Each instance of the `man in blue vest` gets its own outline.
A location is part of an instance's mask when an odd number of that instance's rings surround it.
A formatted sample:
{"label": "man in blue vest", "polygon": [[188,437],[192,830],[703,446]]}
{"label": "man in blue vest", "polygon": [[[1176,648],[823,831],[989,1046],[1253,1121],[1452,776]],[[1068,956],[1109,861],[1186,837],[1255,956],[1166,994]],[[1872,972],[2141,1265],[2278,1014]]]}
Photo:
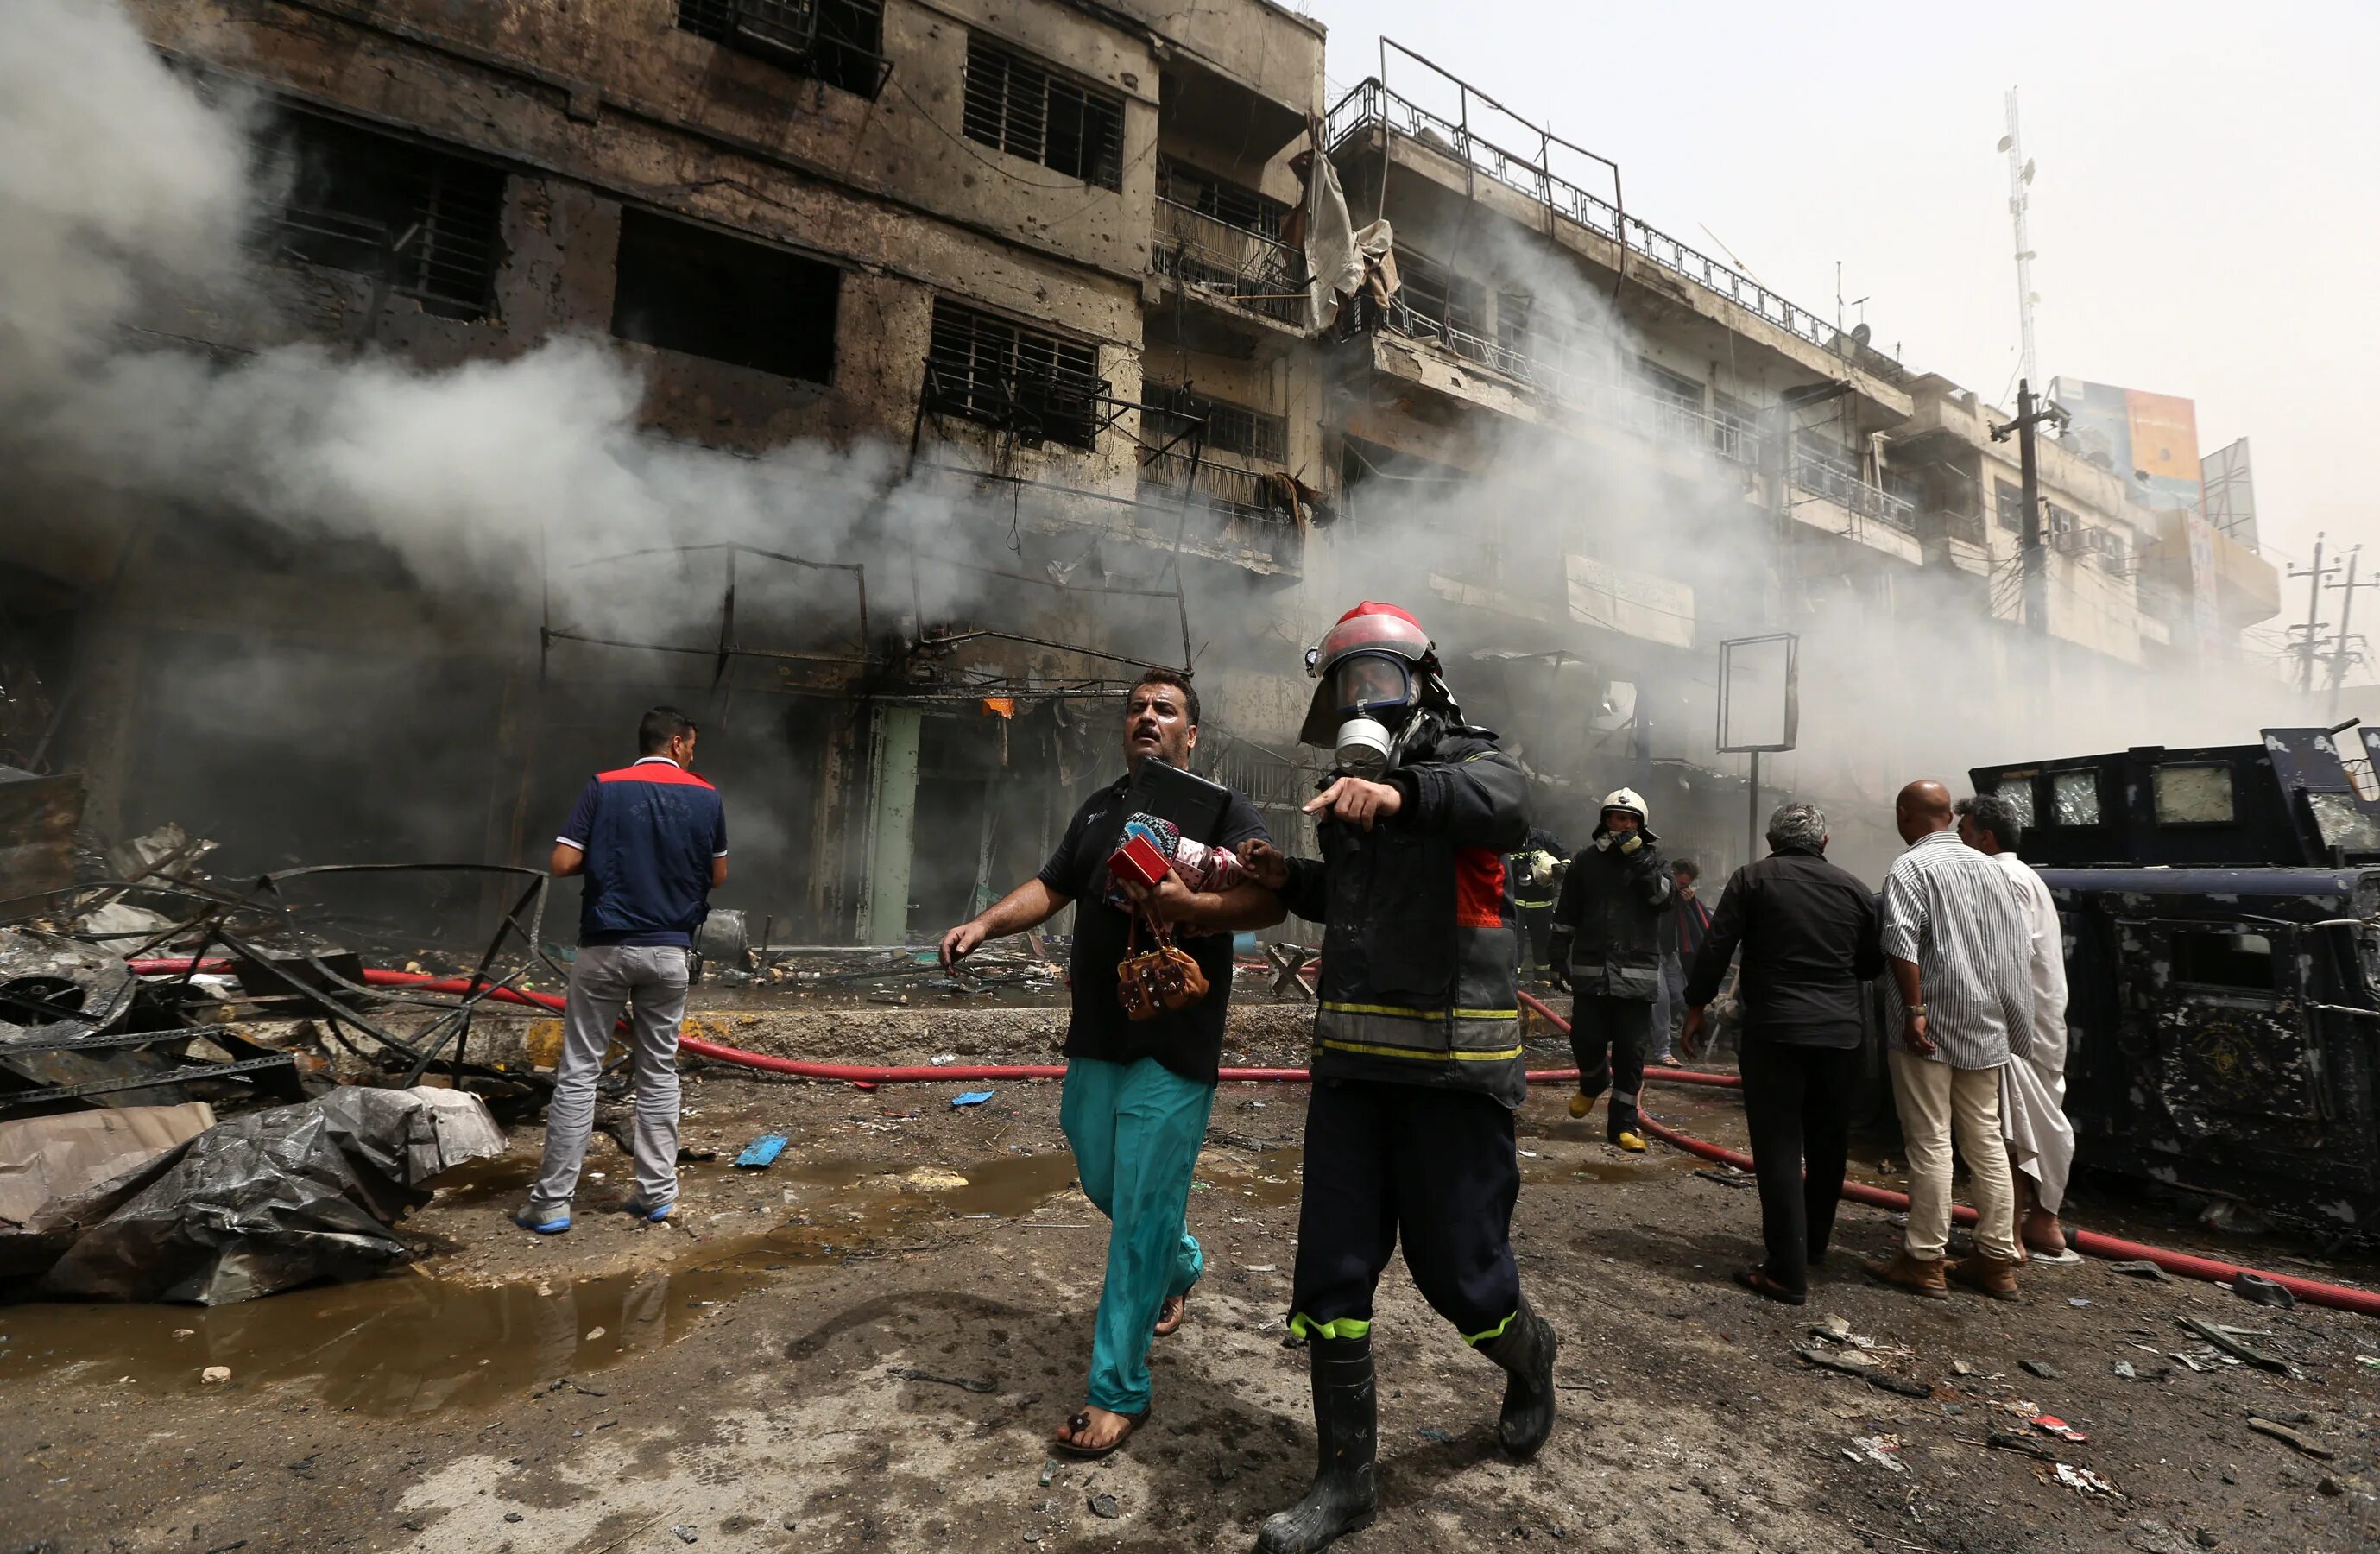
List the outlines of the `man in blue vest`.
{"label": "man in blue vest", "polygon": [[676,1051],[693,961],[693,936],[707,915],[709,893],[726,879],[726,838],[722,802],[714,786],[690,771],[698,730],[690,718],[674,708],[658,707],[644,714],[639,729],[640,758],[629,766],[596,774],[584,789],[552,849],[551,872],[584,878],[577,953],[572,965],[554,1090],[549,1105],[543,1160],[528,1203],[515,1222],[543,1235],[570,1229],[571,1204],[591,1129],[595,1087],[614,1026],[627,1011],[633,1058],[635,1192],[625,1207],[631,1215],[657,1223],[674,1210],[679,1114]]}

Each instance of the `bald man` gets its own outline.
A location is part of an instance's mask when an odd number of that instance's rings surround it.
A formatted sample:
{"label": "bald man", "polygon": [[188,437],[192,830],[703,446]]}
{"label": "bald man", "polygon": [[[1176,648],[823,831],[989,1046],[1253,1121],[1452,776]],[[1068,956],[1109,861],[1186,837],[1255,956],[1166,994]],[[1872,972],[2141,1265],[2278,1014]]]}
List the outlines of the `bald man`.
{"label": "bald man", "polygon": [[[2012,1050],[2029,1050],[2033,1026],[2029,931],[2005,878],[1991,859],[1962,844],[1954,829],[1952,797],[1939,783],[1919,780],[1901,790],[1895,806],[1898,830],[1909,847],[1887,873],[1880,935],[1888,970],[1888,1062],[1909,1161],[1911,1207],[1903,1248],[1892,1257],[1866,1265],[1872,1276],[1928,1299],[1946,1300],[1953,1281],[1999,1299],[2017,1299],[2013,1188],[1998,1115],[2001,1072]],[[1969,1165],[1978,1217],[1975,1257],[1947,1263],[1954,1141]]]}

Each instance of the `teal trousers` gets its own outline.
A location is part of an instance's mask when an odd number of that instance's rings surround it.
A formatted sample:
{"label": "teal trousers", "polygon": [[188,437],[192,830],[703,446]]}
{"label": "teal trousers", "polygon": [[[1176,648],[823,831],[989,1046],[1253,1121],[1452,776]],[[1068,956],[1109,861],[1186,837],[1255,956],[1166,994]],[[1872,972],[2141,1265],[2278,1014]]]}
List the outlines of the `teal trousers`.
{"label": "teal trousers", "polygon": [[1091,1406],[1134,1415],[1148,1408],[1151,1389],[1147,1355],[1164,1300],[1189,1292],[1203,1271],[1203,1251],[1187,1228],[1186,1207],[1215,1087],[1179,1076],[1149,1058],[1127,1063],[1070,1058],[1062,1093],[1061,1125],[1075,1156],[1083,1192],[1111,1222],[1104,1283],[1097,1315],[1087,1399]]}

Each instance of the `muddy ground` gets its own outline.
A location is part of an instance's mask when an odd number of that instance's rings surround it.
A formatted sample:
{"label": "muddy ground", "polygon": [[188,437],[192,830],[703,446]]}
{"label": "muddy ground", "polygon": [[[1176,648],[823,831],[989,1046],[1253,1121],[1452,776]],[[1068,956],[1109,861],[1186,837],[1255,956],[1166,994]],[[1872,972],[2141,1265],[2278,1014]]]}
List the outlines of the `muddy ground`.
{"label": "muddy ground", "polygon": [[[954,1111],[958,1082],[866,1091],[699,1068],[688,1083],[686,1143],[722,1155],[686,1170],[679,1227],[641,1227],[601,1208],[626,1185],[625,1158],[599,1135],[573,1232],[540,1241],[508,1225],[540,1135],[516,1129],[514,1158],[471,1168],[406,1227],[423,1255],[407,1275],[222,1308],[0,1306],[0,1549],[564,1551],[1244,1548],[1263,1516],[1297,1497],[1311,1467],[1304,1354],[1283,1347],[1304,1092],[1292,1087],[1223,1086],[1190,1210],[1209,1262],[1184,1332],[1155,1344],[1155,1419],[1104,1463],[1049,1463],[1048,1432],[1078,1404],[1105,1241],[1057,1132],[1056,1083],[997,1083],[990,1103]],[[1525,1183],[1514,1227],[1526,1288],[1560,1333],[1561,1422],[1536,1463],[1503,1462],[1491,1435],[1501,1375],[1466,1352],[1392,1265],[1378,1305],[1382,1514],[1350,1554],[1515,1545],[1711,1550],[2349,1550],[2380,1548],[2380,1321],[2323,1310],[2264,1311],[2208,1284],[2144,1282],[2099,1263],[2028,1274],[2023,1303],[1925,1305],[1864,1281],[1855,1259],[1888,1250],[1897,1232],[1883,1211],[1852,1205],[1805,1311],[1758,1304],[1728,1281],[1757,1237],[1755,1196],[1673,1150],[1622,1157],[1542,1089],[1522,1117]],[[2371,1264],[2292,1262],[2288,1246],[2222,1241],[2109,1189],[2085,1189],[2084,1203],[2131,1232],[2338,1280],[2380,1277]],[[1809,1324],[1840,1315],[1887,1376],[1927,1390],[1912,1398],[1796,1361]],[[1726,1093],[1660,1089],[1654,1109],[1675,1127],[1742,1147],[1741,1113]],[[2206,1361],[2184,1315],[2252,1329],[2294,1375]],[[1045,1058],[1047,1015],[972,1026],[976,1057]],[[1233,1045],[1261,1062],[1285,1055],[1293,1012],[1247,1009]],[[766,1129],[796,1141],[768,1172],[733,1171],[734,1149]],[[767,1046],[769,1017],[722,1010],[716,1034]],[[2025,1424],[2022,1402],[2089,1436],[2068,1443]],[[2324,1459],[2248,1428],[2252,1414],[2296,1430]],[[2114,1494],[2060,1486],[2053,1462],[2092,1470]],[[1994,1432],[2037,1443],[2052,1461],[1989,1445]],[[947,1026],[909,1028],[896,1045],[934,1046]]]}

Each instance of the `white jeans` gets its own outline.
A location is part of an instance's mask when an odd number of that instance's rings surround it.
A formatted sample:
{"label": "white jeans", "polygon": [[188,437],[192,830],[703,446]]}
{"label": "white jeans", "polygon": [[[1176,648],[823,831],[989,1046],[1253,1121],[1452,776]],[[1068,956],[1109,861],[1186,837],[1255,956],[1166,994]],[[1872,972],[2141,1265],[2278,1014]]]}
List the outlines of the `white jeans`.
{"label": "white jeans", "polygon": [[1927,1261],[1944,1257],[1950,1229],[1953,1141],[1968,1164],[1978,1219],[1974,1241],[1990,1257],[2015,1258],[2013,1185],[1999,1121],[2000,1069],[1957,1069],[1943,1062],[1918,1057],[1896,1042],[1888,1056],[1909,1163],[1911,1206],[1904,1240],[1909,1256]]}

